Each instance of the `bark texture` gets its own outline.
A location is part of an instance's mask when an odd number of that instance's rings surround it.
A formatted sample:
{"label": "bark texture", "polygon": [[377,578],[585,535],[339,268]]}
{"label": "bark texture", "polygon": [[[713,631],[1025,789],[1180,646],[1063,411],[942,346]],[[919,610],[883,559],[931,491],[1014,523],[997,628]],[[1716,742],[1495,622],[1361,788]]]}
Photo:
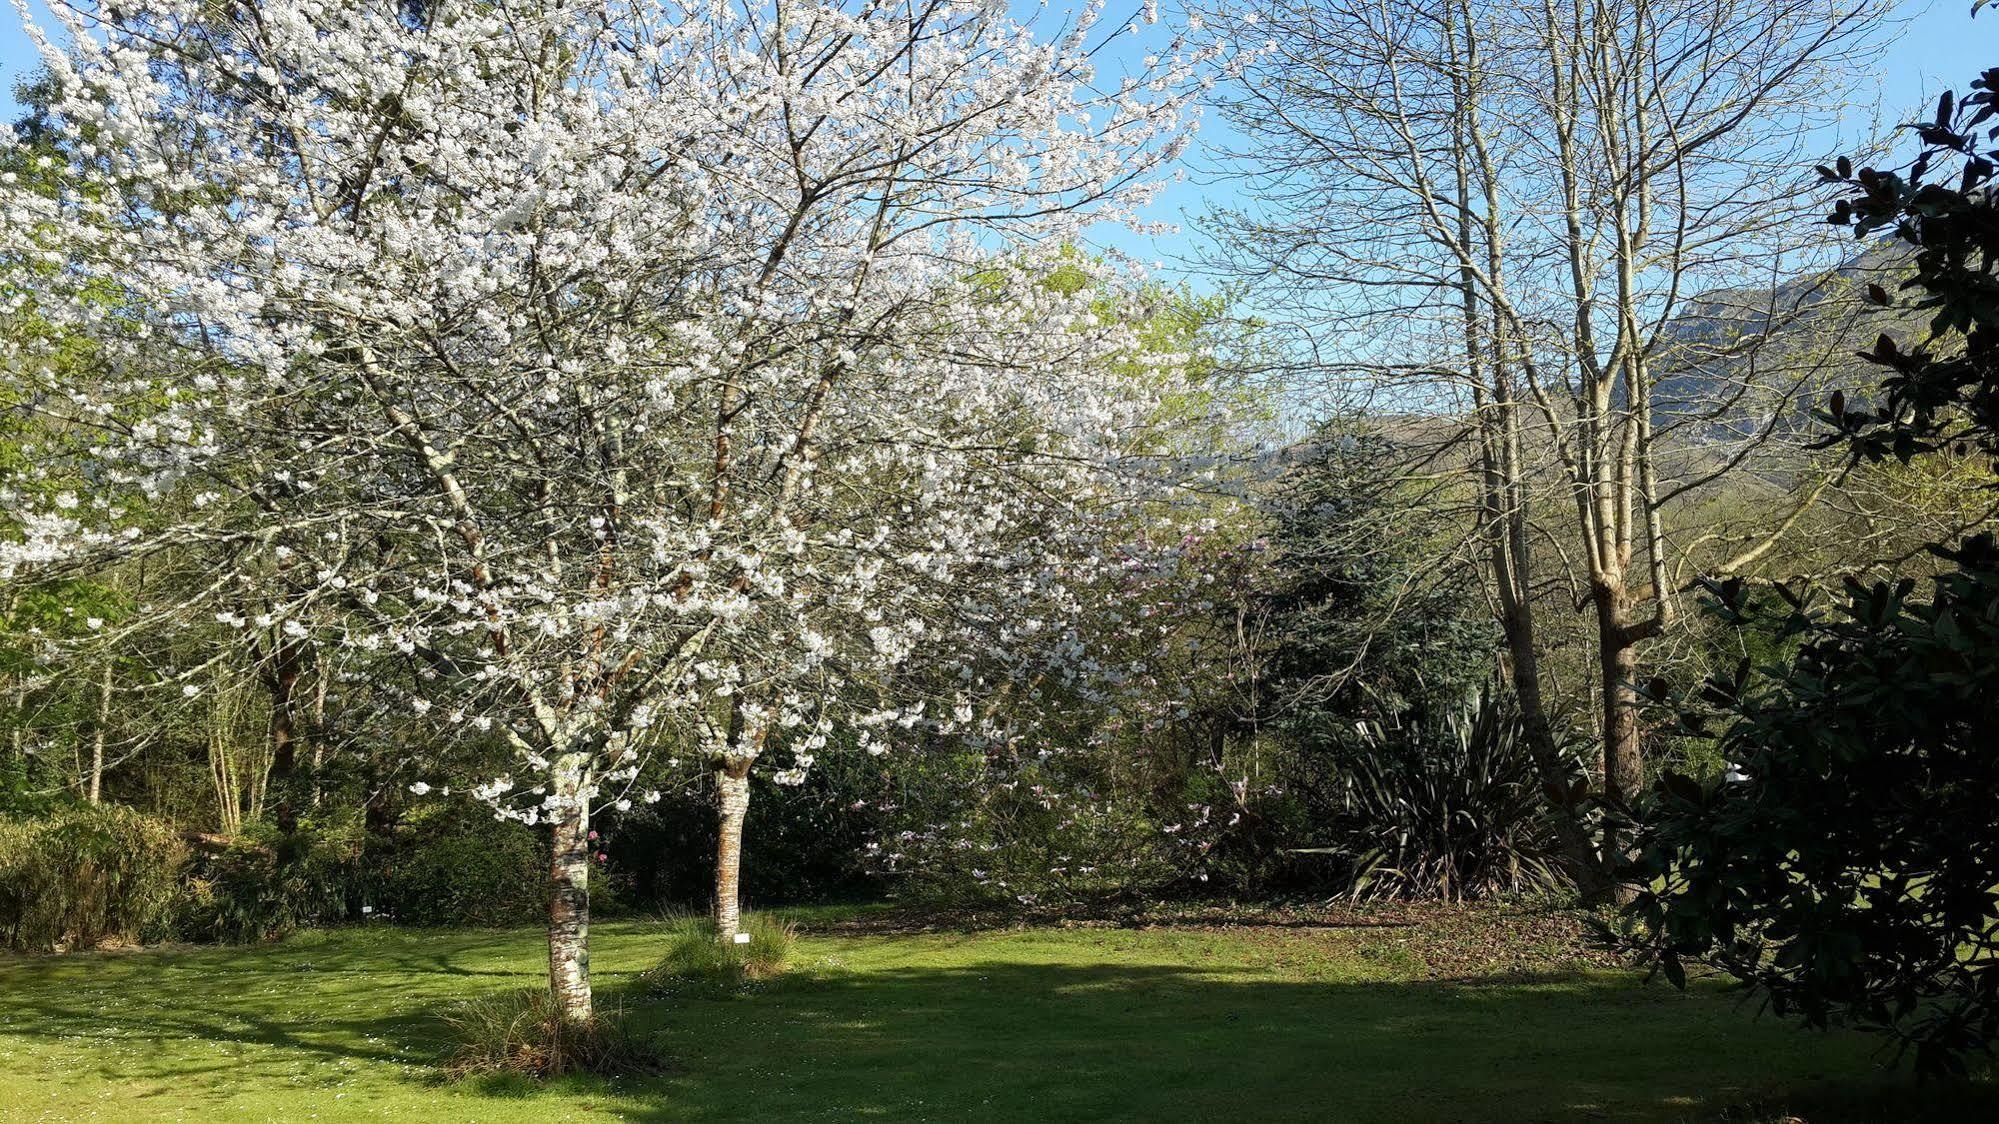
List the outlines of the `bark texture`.
{"label": "bark texture", "polygon": [[[1602,587],[1597,596],[1602,709],[1600,719],[1604,750],[1603,788],[1607,800],[1615,807],[1624,806],[1644,785],[1644,756],[1640,718],[1642,701],[1634,684],[1638,671],[1640,638],[1648,629],[1626,623],[1626,597],[1620,587]],[[1603,846],[1606,861],[1614,865],[1624,859],[1624,842],[1615,826],[1605,826]],[[1629,902],[1634,888],[1618,883],[1612,887],[1617,902]]]}
{"label": "bark texture", "polygon": [[297,768],[300,733],[297,718],[297,690],[302,675],[305,656],[303,647],[296,643],[278,643],[262,675],[270,700],[269,732],[271,756],[270,776],[275,783],[274,819],[281,831],[295,830],[298,818],[297,795],[293,790]]}
{"label": "bark texture", "polygon": [[570,1023],[588,1022],[593,1014],[587,941],[588,905],[589,815],[587,801],[577,795],[580,786],[574,781],[558,786],[559,794],[567,786],[567,798],[552,825],[552,844],[549,937],[550,984],[557,1010]]}
{"label": "bark texture", "polygon": [[727,758],[715,769],[718,788],[719,833],[717,850],[714,918],[718,942],[732,943],[740,929],[740,886],[743,829],[750,801],[749,774],[753,758]]}

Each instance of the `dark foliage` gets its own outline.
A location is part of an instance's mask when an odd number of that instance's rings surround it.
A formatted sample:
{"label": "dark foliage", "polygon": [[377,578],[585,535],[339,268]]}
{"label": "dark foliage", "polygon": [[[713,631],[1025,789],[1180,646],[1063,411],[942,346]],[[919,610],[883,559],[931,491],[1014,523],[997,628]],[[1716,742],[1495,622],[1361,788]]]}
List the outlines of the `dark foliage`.
{"label": "dark foliage", "polygon": [[1401,451],[1380,434],[1336,420],[1322,427],[1269,497],[1271,563],[1259,606],[1268,616],[1268,659],[1255,703],[1260,723],[1282,743],[1277,768],[1282,795],[1262,801],[1260,822],[1285,825],[1282,854],[1331,856],[1312,865],[1318,882],[1358,896],[1461,898],[1555,885],[1545,789],[1512,709],[1489,695],[1498,633],[1477,592],[1475,574],[1454,551],[1456,532],[1441,513],[1450,500],[1412,481]]}
{"label": "dark foliage", "polygon": [[1703,784],[1669,773],[1652,792],[1631,875],[1643,889],[1629,914],[1641,924],[1640,948],[1671,980],[1684,980],[1683,959],[1703,960],[1764,991],[1774,1011],[1818,1027],[1846,1022],[1876,1027],[1915,1047],[1917,1064],[1926,1071],[1954,1069],[1959,1055],[1992,1039],[1999,1018],[1999,759],[1990,740],[1999,718],[1999,555],[1988,537],[1959,552],[1960,570],[1938,579],[1930,597],[1916,600],[1913,583],[1848,589],[1845,599],[1821,612],[1802,597],[1787,624],[1804,642],[1791,664],[1758,676],[1747,672],[1710,681],[1704,699],[1719,715],[1684,715],[1700,732],[1721,720],[1720,749],[1738,768],[1732,778]]}
{"label": "dark foliage", "polygon": [[188,939],[248,943],[279,938],[306,926],[343,921],[357,912],[369,875],[362,833],[354,823],[306,821],[289,833],[263,823],[248,825],[239,836],[206,848],[196,860],[177,930]]}
{"label": "dark foliage", "polygon": [[[1771,598],[1731,581],[1711,588],[1717,608],[1730,621],[1773,629],[1796,648],[1786,664],[1714,677],[1679,717],[1691,734],[1713,739],[1735,771],[1708,784],[1668,773],[1649,797],[1628,878],[1639,890],[1621,943],[1680,984],[1689,960],[1712,964],[1761,991],[1773,1010],[1811,1025],[1858,1024],[1888,1034],[1924,1073],[1958,1072],[1999,1033],[1999,695],[1999,546],[1985,537],[1931,548],[1955,567],[1921,589],[1911,580],[1867,586],[1851,580],[1836,598],[1781,586]],[[1916,126],[1925,150],[1904,174],[1839,165],[1822,171],[1850,192],[1832,216],[1864,235],[1883,230],[1914,249],[1914,307],[1932,312],[1931,336],[1917,348],[1883,337],[1867,357],[1888,371],[1870,409],[1833,397],[1826,416],[1860,457],[1908,459],[1950,445],[1999,452],[1999,203],[1992,190],[1999,167],[1999,69],[1993,69],[1961,101],[1945,96],[1932,123]]]}
{"label": "dark foliage", "polygon": [[[1905,461],[1917,454],[1958,443],[1975,444],[1990,453],[1999,442],[1999,223],[1994,194],[1999,176],[1999,66],[1984,72],[1961,102],[1946,92],[1932,122],[1913,126],[1926,147],[1904,174],[1867,168],[1854,173],[1846,161],[1820,172],[1850,190],[1830,217],[1864,237],[1882,230],[1913,249],[1913,271],[1902,288],[1916,293],[1913,308],[1931,313],[1931,340],[1909,348],[1884,334],[1864,357],[1887,370],[1879,402],[1872,410],[1851,406],[1837,393],[1829,404],[1828,418],[1862,455],[1877,459],[1893,456]],[[1889,304],[1894,298],[1877,286],[1870,294],[1877,303]]]}
{"label": "dark foliage", "polygon": [[[370,904],[398,923],[439,926],[497,926],[528,923],[546,917],[549,852],[547,834],[511,821],[497,820],[488,807],[465,799],[419,806],[389,836],[375,838],[368,864],[377,876]],[[593,883],[593,905],[603,896]]]}
{"label": "dark foliage", "polygon": [[[879,817],[873,810],[887,783],[878,771],[838,758],[810,771],[800,786],[775,785],[762,775],[753,776],[753,796],[744,835],[754,842],[742,870],[744,901],[761,905],[862,898],[879,894],[883,883],[866,862],[867,844],[880,832]],[[636,806],[626,813],[607,815],[602,825],[609,872],[631,905],[651,909],[704,909],[713,901],[715,842],[714,794],[705,785],[692,791],[670,793],[657,804]]]}
{"label": "dark foliage", "polygon": [[1269,617],[1270,656],[1260,684],[1260,713],[1306,746],[1340,739],[1360,721],[1393,722],[1410,713],[1454,712],[1476,693],[1489,675],[1496,638],[1490,615],[1477,600],[1470,568],[1452,564],[1447,533],[1430,497],[1413,490],[1392,444],[1382,436],[1336,421],[1322,427],[1269,497],[1271,569],[1259,606]]}
{"label": "dark foliage", "polygon": [[179,909],[178,934],[186,939],[252,942],[274,939],[305,927],[380,919],[425,926],[505,925],[531,922],[546,914],[546,836],[515,822],[496,820],[488,808],[466,799],[454,798],[416,806],[401,822],[367,829],[358,815],[307,817],[288,832],[266,823],[250,824],[235,838],[206,847],[193,864]]}

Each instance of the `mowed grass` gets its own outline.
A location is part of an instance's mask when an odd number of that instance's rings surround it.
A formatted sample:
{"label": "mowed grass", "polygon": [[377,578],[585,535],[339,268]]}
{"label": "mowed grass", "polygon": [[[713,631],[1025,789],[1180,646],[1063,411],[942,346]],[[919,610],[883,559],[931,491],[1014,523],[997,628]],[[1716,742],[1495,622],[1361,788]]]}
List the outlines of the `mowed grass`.
{"label": "mowed grass", "polygon": [[1440,954],[1421,926],[1395,922],[1331,925],[804,935],[789,975],[738,994],[619,994],[661,949],[657,927],[625,921],[593,931],[593,965],[602,1000],[623,1005],[670,1058],[664,1075],[621,1081],[443,1081],[437,1063],[444,1046],[434,1012],[450,1000],[537,983],[546,956],[535,931],[344,930],[307,934],[278,945],[0,959],[0,1120],[35,1120],[886,1120],[1191,1120],[1460,1121],[1777,1119],[1791,1109],[1808,1119],[1983,1119],[1987,1086],[1918,1093],[1876,1069],[1873,1043],[1854,1036],[1808,1034],[1762,1018],[1712,988],[1685,996],[1614,971],[1569,968],[1531,943],[1487,957]]}

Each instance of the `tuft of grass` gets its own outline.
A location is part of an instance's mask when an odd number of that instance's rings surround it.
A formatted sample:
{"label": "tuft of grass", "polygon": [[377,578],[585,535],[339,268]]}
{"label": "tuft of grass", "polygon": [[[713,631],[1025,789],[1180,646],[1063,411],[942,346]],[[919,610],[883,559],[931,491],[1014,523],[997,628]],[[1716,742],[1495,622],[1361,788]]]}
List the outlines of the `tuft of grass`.
{"label": "tuft of grass", "polygon": [[650,1043],[629,1032],[622,1009],[602,1010],[589,1022],[577,1024],[561,1018],[548,988],[522,988],[458,1001],[440,1015],[454,1044],[445,1062],[446,1073],[455,1078],[476,1076],[517,1081],[522,1078],[544,1080],[571,1072],[609,1077],[656,1073],[662,1069],[660,1056]]}
{"label": "tuft of grass", "polygon": [[768,980],[782,974],[793,955],[797,938],[796,926],[780,916],[762,913],[745,915],[741,930],[751,938],[744,944],[718,942],[713,920],[704,916],[685,915],[666,918],[662,926],[666,934],[666,951],[658,962],[638,976],[639,985],[653,991],[670,989],[675,983],[698,983],[727,987]]}

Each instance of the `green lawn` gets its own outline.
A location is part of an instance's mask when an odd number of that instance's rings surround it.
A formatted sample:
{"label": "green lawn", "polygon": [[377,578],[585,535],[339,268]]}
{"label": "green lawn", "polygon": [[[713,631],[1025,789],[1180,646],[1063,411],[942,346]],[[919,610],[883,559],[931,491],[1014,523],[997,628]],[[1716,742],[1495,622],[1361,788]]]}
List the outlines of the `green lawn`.
{"label": "green lawn", "polygon": [[[0,960],[0,1120],[24,1120],[910,1120],[1667,1120],[1716,1118],[1719,1105],[1909,1104],[1900,1085],[1873,1074],[1871,1042],[1792,1031],[1712,992],[1687,997],[1613,972],[1564,968],[1546,956],[1546,937],[1439,939],[1425,929],[1391,922],[1323,927],[1108,929],[806,936],[792,976],[750,994],[630,1002],[642,1026],[656,1030],[672,1064],[662,1077],[613,1083],[568,1079],[540,1089],[491,1080],[447,1083],[437,1077],[438,1029],[429,1012],[453,998],[536,983],[544,952],[534,932],[357,930],[310,934],[270,947],[177,949]],[[632,921],[598,926],[592,937],[599,992],[608,996],[650,960],[650,926]],[[1800,1109],[1808,1120],[1874,1118]],[[1773,1112],[1729,1111],[1722,1119],[1774,1119]],[[1953,1106],[1982,1095],[1983,1086],[1953,1092]]]}

